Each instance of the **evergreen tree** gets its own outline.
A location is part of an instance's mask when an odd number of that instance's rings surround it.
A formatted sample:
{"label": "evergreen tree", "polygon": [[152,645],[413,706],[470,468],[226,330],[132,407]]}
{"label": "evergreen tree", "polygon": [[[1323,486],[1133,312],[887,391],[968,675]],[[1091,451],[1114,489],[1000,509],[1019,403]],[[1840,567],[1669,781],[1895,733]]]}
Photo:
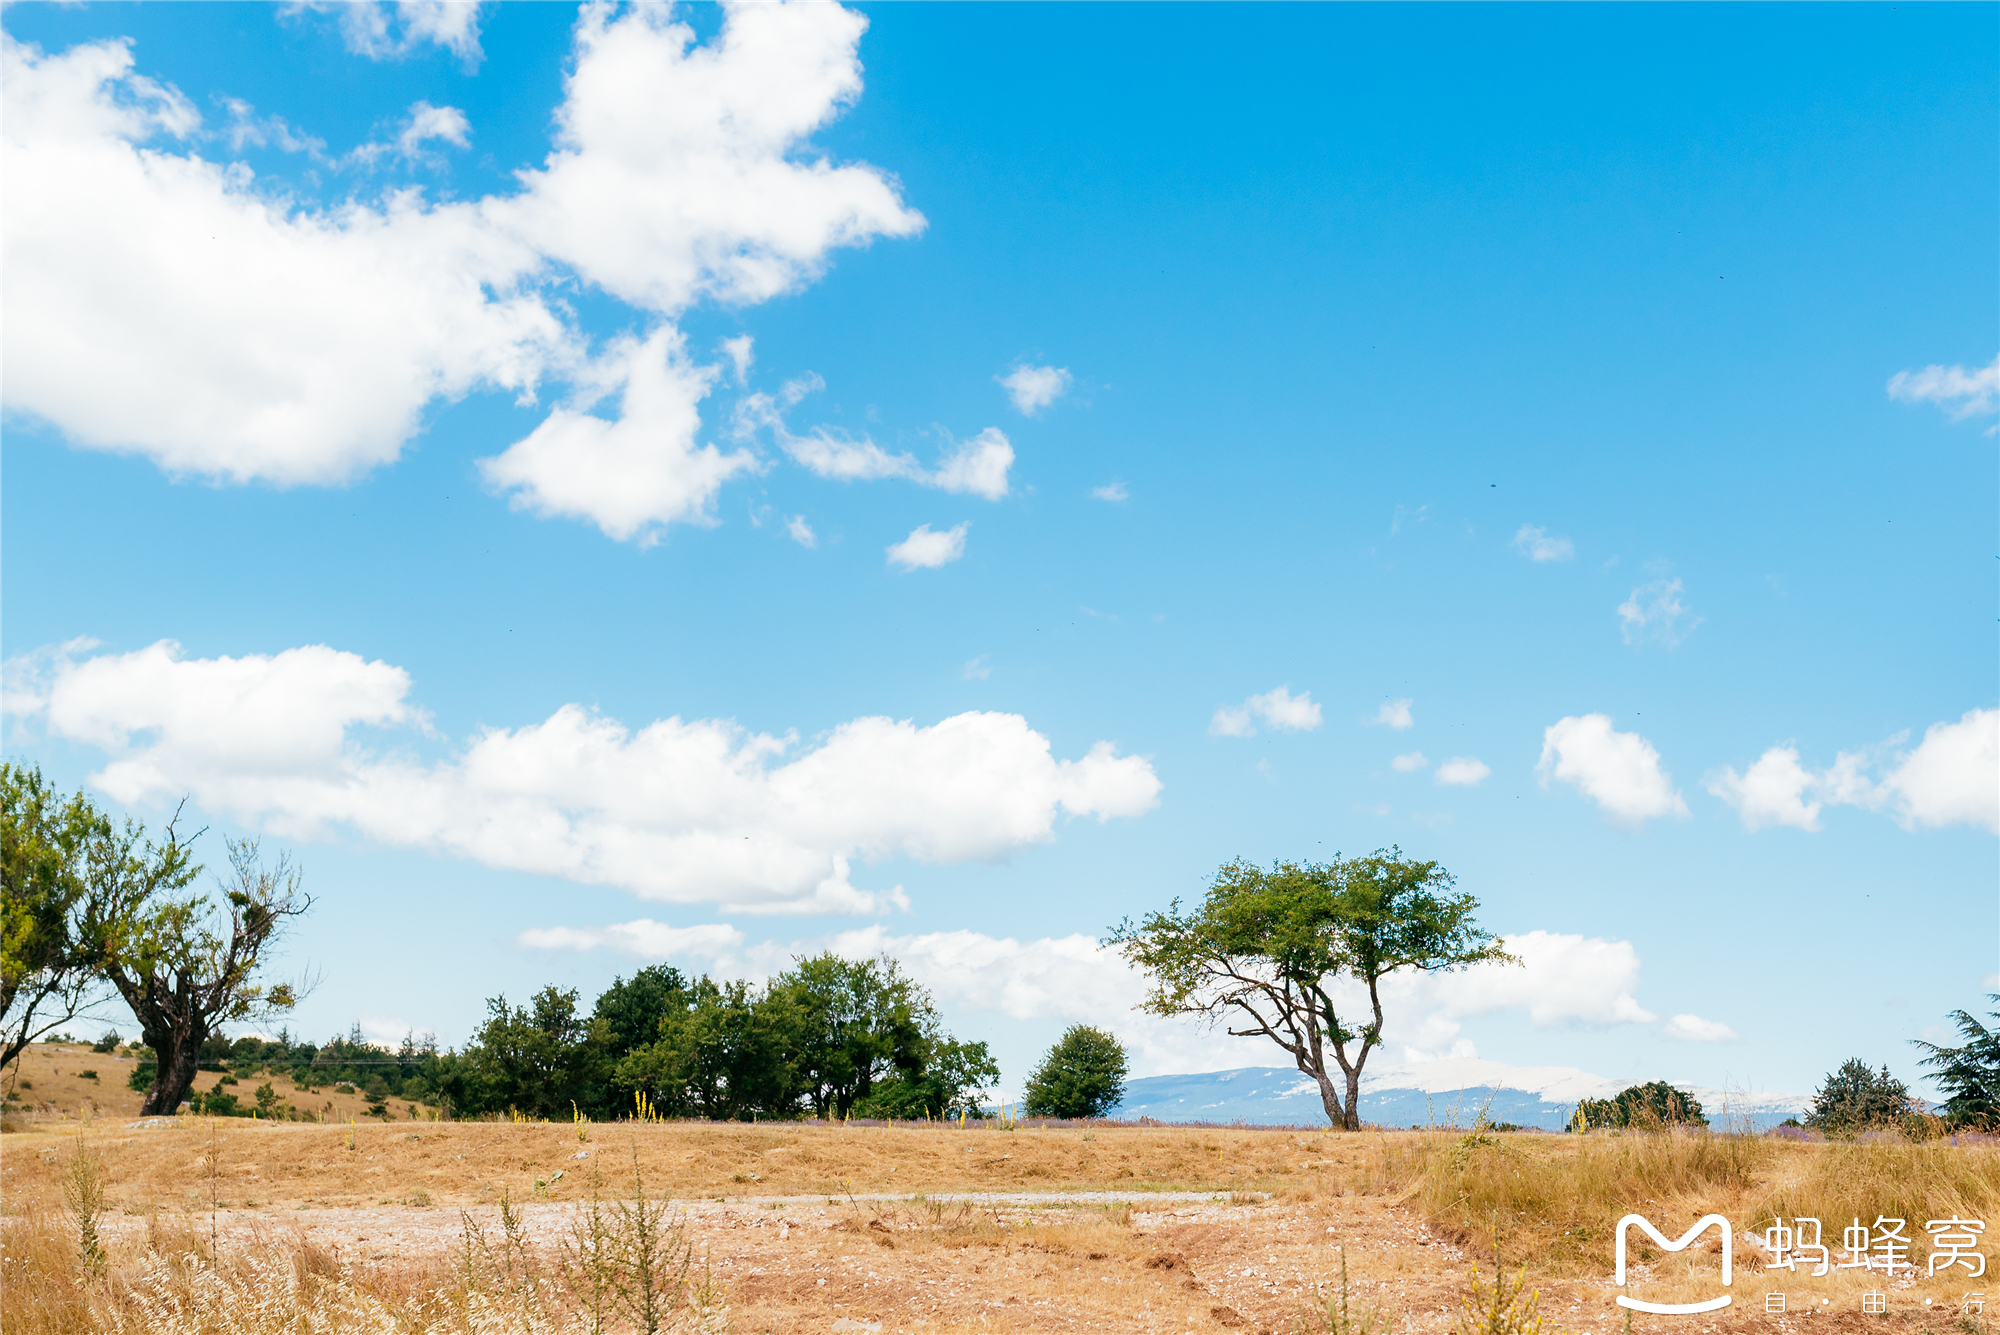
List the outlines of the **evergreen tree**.
{"label": "evergreen tree", "polygon": [[1878,1074],[1858,1059],[1850,1059],[1826,1077],[1816,1095],[1804,1125],[1832,1134],[1850,1134],[1863,1130],[1896,1125],[1918,1109],[1903,1082],[1892,1076],[1885,1064]]}
{"label": "evergreen tree", "polygon": [[[1947,1047],[1918,1040],[1916,1044],[1930,1054],[1919,1063],[1938,1072],[1933,1078],[1947,1096],[1941,1111],[1955,1125],[1989,1129],[2000,1128],[2000,1024],[1990,1029],[1962,1009],[1952,1015],[1965,1042],[1961,1047]],[[2000,993],[1989,994],[1989,1000],[2000,1004]],[[1988,1013],[1996,1020],[2000,1020],[2000,1010]]]}

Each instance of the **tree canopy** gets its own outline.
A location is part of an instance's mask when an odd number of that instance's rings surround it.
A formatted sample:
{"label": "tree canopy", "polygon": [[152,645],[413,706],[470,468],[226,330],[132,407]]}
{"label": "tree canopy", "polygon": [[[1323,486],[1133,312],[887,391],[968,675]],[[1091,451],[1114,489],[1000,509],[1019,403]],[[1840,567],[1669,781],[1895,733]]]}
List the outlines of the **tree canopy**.
{"label": "tree canopy", "polygon": [[[1358,1131],[1359,1081],[1368,1054],[1382,1042],[1381,979],[1400,969],[1445,972],[1481,962],[1514,962],[1498,940],[1474,924],[1475,897],[1454,891],[1454,879],[1438,862],[1410,859],[1396,848],[1328,862],[1274,862],[1268,870],[1238,859],[1222,866],[1198,908],[1183,912],[1177,899],[1165,910],[1119,924],[1108,940],[1153,981],[1142,1008],[1157,1015],[1191,1015],[1225,1025],[1232,1036],[1262,1036],[1277,1044],[1318,1086],[1331,1125]],[[1336,995],[1345,980],[1366,996],[1352,1005]],[[1343,1093],[1329,1073],[1329,1058],[1346,1083]]]}
{"label": "tree canopy", "polygon": [[1691,1093],[1660,1081],[1629,1087],[1609,1100],[1582,1099],[1575,1112],[1574,1129],[1618,1128],[1639,1129],[1660,1129],[1678,1126],[1707,1126],[1708,1122],[1698,1099]]}
{"label": "tree canopy", "polygon": [[1024,1087],[1023,1109],[1028,1115],[1069,1119],[1099,1118],[1108,1114],[1122,1099],[1128,1071],[1127,1052],[1117,1038],[1106,1030],[1086,1025],[1075,1025],[1068,1029],[1029,1076]]}

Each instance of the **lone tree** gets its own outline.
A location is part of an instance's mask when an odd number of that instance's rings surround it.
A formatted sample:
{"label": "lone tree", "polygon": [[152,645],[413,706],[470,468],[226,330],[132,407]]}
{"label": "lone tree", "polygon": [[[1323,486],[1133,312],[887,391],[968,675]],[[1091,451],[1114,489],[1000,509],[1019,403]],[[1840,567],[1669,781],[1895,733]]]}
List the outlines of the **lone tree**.
{"label": "lone tree", "polygon": [[66,798],[52,790],[37,769],[0,762],[0,1069],[36,1040],[92,1013],[107,991],[79,937],[79,921],[88,895],[87,869],[92,845],[113,835],[111,822],[80,793]]}
{"label": "lone tree", "polygon": [[[2000,1129],[2000,1024],[1990,1030],[1966,1010],[1951,1014],[1965,1042],[1959,1047],[1948,1047],[1919,1040],[1914,1041],[1929,1054],[1919,1063],[1938,1072],[1932,1078],[1947,1096],[1941,1111],[1953,1124],[1983,1129]],[[1988,1000],[2000,1004],[2000,993],[1989,994]],[[2000,1021],[2000,1009],[1989,1013],[1990,1017]]]}
{"label": "lone tree", "polygon": [[1572,1121],[1572,1129],[1585,1130],[1604,1127],[1654,1130],[1682,1126],[1708,1126],[1708,1121],[1698,1100],[1692,1093],[1658,1080],[1647,1084],[1631,1086],[1608,1100],[1583,1099],[1579,1103]]}
{"label": "lone tree", "polygon": [[1128,1070],[1127,1055],[1122,1044],[1110,1032],[1087,1025],[1076,1025],[1067,1030],[1028,1078],[1024,1092],[1024,1111],[1031,1116],[1071,1119],[1103,1118],[1122,1100]]}
{"label": "lone tree", "polygon": [[[1453,892],[1454,878],[1436,862],[1411,860],[1394,848],[1326,863],[1275,862],[1268,871],[1239,860],[1223,865],[1200,906],[1184,914],[1177,899],[1166,912],[1119,924],[1107,941],[1151,976],[1153,987],[1141,1008],[1161,1016],[1194,1015],[1228,1025],[1231,1036],[1266,1036],[1289,1054],[1299,1070],[1318,1084],[1331,1125],[1357,1131],[1360,1076],[1369,1053],[1381,1043],[1383,1019],[1379,982],[1395,970],[1448,971],[1485,961],[1513,962],[1500,941],[1473,924],[1474,896]],[[1365,987],[1367,1020],[1357,1026],[1343,1019],[1333,991],[1343,978]],[[1345,1083],[1344,1095],[1329,1072],[1328,1051]]]}
{"label": "lone tree", "polygon": [[231,878],[223,883],[225,910],[204,894],[183,894],[202,871],[176,833],[177,820],[168,823],[161,843],[145,840],[136,824],[93,845],[83,932],[96,964],[140,1023],[143,1040],[157,1054],[158,1072],[140,1115],[173,1113],[193,1083],[200,1047],[222,1023],[266,1017],[296,1004],[291,984],[266,985],[258,978],[268,951],[290,920],[311,906],[286,855],[271,868],[262,866],[257,841],[227,841]]}
{"label": "lone tree", "polygon": [[1918,1110],[1903,1081],[1893,1076],[1885,1065],[1877,1072],[1858,1059],[1850,1059],[1825,1078],[1813,1101],[1804,1125],[1832,1134],[1847,1134],[1872,1128],[1896,1125]]}

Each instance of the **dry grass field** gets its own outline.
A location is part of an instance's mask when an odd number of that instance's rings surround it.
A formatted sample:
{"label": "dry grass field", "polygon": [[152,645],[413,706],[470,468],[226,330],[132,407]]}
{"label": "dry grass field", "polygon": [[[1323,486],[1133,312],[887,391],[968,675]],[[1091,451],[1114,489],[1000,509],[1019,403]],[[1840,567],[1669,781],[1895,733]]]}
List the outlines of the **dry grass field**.
{"label": "dry grass field", "polygon": [[[1461,1307],[1476,1265],[1490,1281],[1496,1244],[1507,1270],[1524,1267],[1548,1330],[1606,1334],[1627,1329],[1611,1283],[1613,1224],[1638,1210],[1675,1236],[1712,1209],[1736,1223],[1734,1305],[1699,1317],[1632,1316],[1631,1332],[1981,1332],[1983,1320],[1959,1309],[1985,1278],[1924,1276],[1924,1220],[1946,1212],[2000,1226],[2000,1157],[1989,1144],[1815,1144],[1703,1135],[1546,1136],[1432,1132],[1334,1133],[1119,1126],[1079,1129],[658,1124],[373,1123],[328,1125],[192,1118],[143,1126],[104,1117],[33,1122],[0,1138],[4,1222],[0,1325],[10,1335],[47,1331],[644,1330],[644,1317],[615,1311],[593,1328],[588,1244],[631,1208],[635,1174],[648,1198],[669,1200],[661,1254],[691,1263],[659,1328],[752,1331],[1320,1331],[1346,1259],[1352,1335],[1466,1327]],[[1749,1238],[1777,1212],[1822,1218],[1834,1243],[1850,1218],[1909,1217],[1918,1274],[1890,1279],[1853,1270],[1773,1278]],[[1716,1293],[1716,1255],[1699,1244],[1682,1254],[1635,1250],[1634,1295],[1684,1302]],[[65,1201],[86,1177],[101,1195],[94,1252]],[[1489,1335],[1534,1335],[1523,1322],[1470,1323]],[[1889,1312],[1863,1316],[1861,1294],[1884,1290]],[[1766,1292],[1786,1292],[1787,1314],[1765,1313]]]}

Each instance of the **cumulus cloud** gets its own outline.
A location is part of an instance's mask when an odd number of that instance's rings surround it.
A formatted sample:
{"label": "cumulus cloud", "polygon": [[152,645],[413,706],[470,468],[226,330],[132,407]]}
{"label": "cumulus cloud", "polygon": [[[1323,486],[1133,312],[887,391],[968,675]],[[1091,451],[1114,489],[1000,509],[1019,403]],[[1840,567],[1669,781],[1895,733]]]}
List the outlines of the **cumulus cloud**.
{"label": "cumulus cloud", "polygon": [[1706,1020],[1695,1014],[1677,1014],[1662,1026],[1663,1032],[1671,1037],[1685,1041],[1698,1042],[1714,1042],[1733,1041],[1739,1038],[1738,1034],[1727,1025],[1717,1021]]}
{"label": "cumulus cloud", "polygon": [[[698,405],[714,381],[716,369],[688,363],[679,331],[665,326],[643,341],[627,337],[614,342],[569,403],[553,411],[532,433],[499,456],[479,461],[488,485],[511,496],[514,505],[544,516],[568,516],[590,521],[616,540],[639,537],[643,546],[657,540],[660,529],[675,521],[713,525],[712,503],[725,482],[758,466],[752,454],[695,444],[700,425]],[[618,393],[618,416],[611,420],[590,411],[611,392]]]}
{"label": "cumulus cloud", "polygon": [[928,524],[920,525],[904,540],[885,549],[889,564],[905,570],[940,567],[963,557],[970,524],[968,520],[942,532],[934,532]]}
{"label": "cumulus cloud", "polygon": [[1311,701],[1309,691],[1292,696],[1287,686],[1280,686],[1268,692],[1248,697],[1241,705],[1219,707],[1210,721],[1209,732],[1217,736],[1248,737],[1256,734],[1255,721],[1260,720],[1273,729],[1281,731],[1309,731],[1318,728],[1322,721],[1322,706]]}
{"label": "cumulus cloud", "polygon": [[1491,774],[1490,767],[1474,757],[1452,757],[1439,766],[1436,776],[1436,782],[1441,785],[1452,786],[1475,786]]}
{"label": "cumulus cloud", "polygon": [[1093,498],[1113,503],[1120,503],[1130,498],[1127,486],[1121,481],[1115,479],[1102,486],[1093,488],[1090,493]]}
{"label": "cumulus cloud", "polygon": [[1892,376],[1886,387],[1889,397],[1904,402],[1933,402],[1948,413],[1950,420],[1957,421],[1973,416],[1993,413],[2000,404],[2000,355],[1992,364],[1974,367],[1931,365],[1917,371],[1901,371]]}
{"label": "cumulus cloud", "polygon": [[1051,404],[1067,390],[1072,382],[1071,374],[1066,368],[1042,367],[1023,364],[1007,375],[995,379],[1006,389],[1015,408],[1024,415],[1032,417]]}
{"label": "cumulus cloud", "polygon": [[1413,700],[1405,698],[1386,701],[1379,707],[1377,713],[1368,721],[1374,724],[1386,726],[1394,730],[1407,730],[1414,725],[1412,710]]}
{"label": "cumulus cloud", "polygon": [[1874,747],[1838,754],[1832,766],[1817,771],[1806,768],[1795,745],[1788,743],[1771,747],[1741,774],[1727,765],[1707,780],[1706,789],[1736,810],[1746,830],[1783,826],[1816,832],[1825,805],[1847,805],[1890,812],[1907,830],[1967,824],[2000,834],[2000,709],[1972,709],[1955,722],[1933,723],[1915,749],[1899,750],[1905,734]]}
{"label": "cumulus cloud", "polygon": [[1018,715],[970,711],[927,726],[880,717],[851,719],[812,741],[749,732],[726,720],[664,719],[635,730],[579,705],[565,705],[542,722],[484,731],[428,764],[409,752],[427,725],[402,668],[318,645],[238,658],[191,659],[165,641],[128,654],[51,654],[10,664],[8,706],[57,738],[97,748],[109,758],[89,782],[122,805],[160,804],[190,793],[200,807],[289,839],[327,838],[345,828],[387,845],[431,849],[491,866],[622,888],[665,903],[717,903],[748,912],[863,912],[901,901],[901,890],[863,891],[850,881],[850,864],[902,857],[936,863],[999,859],[1054,837],[1058,817],[1133,817],[1154,806],[1161,785],[1150,764],[1101,742],[1078,760],[1054,759],[1049,742]]}
{"label": "cumulus cloud", "polygon": [[1398,772],[1412,772],[1423,769],[1428,763],[1427,758],[1419,751],[1414,751],[1409,753],[1397,755],[1391,759],[1391,767]]}
{"label": "cumulus cloud", "polygon": [[1512,544],[1516,550],[1535,562],[1549,562],[1569,560],[1574,556],[1574,544],[1570,538],[1550,536],[1542,527],[1524,524],[1515,534]]}
{"label": "cumulus cloud", "polygon": [[[920,231],[923,222],[878,170],[808,156],[808,137],[859,95],[861,16],[834,6],[729,6],[719,36],[701,45],[668,8],[585,6],[581,14],[550,155],[509,194],[438,202],[408,187],[326,208],[304,203],[192,150],[201,118],[183,95],[138,73],[126,42],[92,42],[54,54],[5,38],[0,170],[10,184],[4,215],[0,393],[9,408],[49,420],[79,447],[141,453],[172,473],[283,485],[340,483],[397,458],[432,402],[497,388],[532,403],[545,381],[571,382],[576,392],[535,433],[499,458],[497,482],[534,513],[578,516],[641,541],[666,522],[704,522],[715,485],[748,466],[693,445],[699,403],[716,371],[689,363],[674,321],[694,302],[756,303],[814,279],[832,249]],[[568,307],[543,293],[579,281],[636,308],[653,332],[592,354]],[[399,4],[394,42],[425,40],[476,52],[476,8],[466,5]],[[456,109],[418,104],[397,140],[402,151],[469,139],[471,128]],[[608,387],[622,389],[627,416],[602,428],[580,420]],[[390,10],[348,5],[353,32],[389,34]],[[992,488],[990,458],[962,464],[966,486]],[[617,487],[602,485],[605,471],[632,466],[638,474]],[[659,421],[633,419],[634,399],[646,400]]]}
{"label": "cumulus cloud", "polygon": [[745,941],[744,933],[728,924],[706,924],[680,928],[645,918],[600,928],[553,927],[530,929],[517,935],[517,944],[534,949],[584,951],[603,948],[643,961],[658,961],[687,956],[715,958],[740,949]]}
{"label": "cumulus cloud", "polygon": [[1661,767],[1659,754],[1650,742],[1638,734],[1616,732],[1607,714],[1565,717],[1546,729],[1538,771],[1544,788],[1552,778],[1571,785],[1620,823],[1635,827],[1652,818],[1689,815],[1685,802]]}
{"label": "cumulus cloud", "polygon": [[1701,617],[1691,617],[1691,611],[1682,600],[1684,591],[1681,579],[1659,579],[1634,588],[1626,601],[1617,607],[1624,642],[1629,645],[1651,640],[1672,648],[1679,643],[1701,623]]}
{"label": "cumulus cloud", "polygon": [[786,533],[797,543],[810,549],[817,547],[817,536],[803,515],[794,515],[786,519]]}

